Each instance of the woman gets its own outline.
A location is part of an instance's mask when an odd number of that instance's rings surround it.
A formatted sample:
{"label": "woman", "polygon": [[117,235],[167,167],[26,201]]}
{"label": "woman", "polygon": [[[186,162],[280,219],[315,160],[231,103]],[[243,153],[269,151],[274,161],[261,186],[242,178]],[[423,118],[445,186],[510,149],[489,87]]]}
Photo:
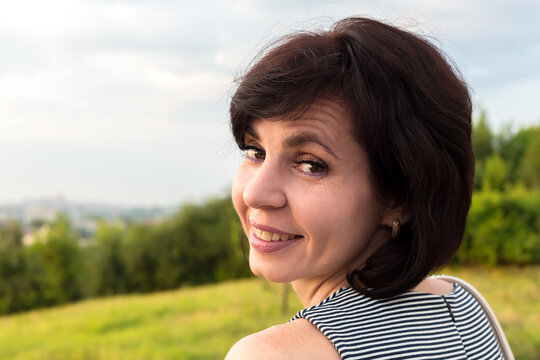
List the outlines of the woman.
{"label": "woman", "polygon": [[463,287],[427,275],[448,262],[460,244],[471,199],[474,160],[471,145],[471,103],[467,87],[456,71],[433,45],[418,36],[383,23],[363,18],[349,18],[338,22],[329,31],[296,33],[282,39],[268,49],[240,80],[230,106],[232,130],[236,141],[246,155],[233,184],[233,201],[250,244],[249,264],[254,273],[271,281],[290,282],[305,307],[288,323],[275,326],[242,339],[229,352],[226,359],[449,359],[497,359],[503,356],[483,310]]}

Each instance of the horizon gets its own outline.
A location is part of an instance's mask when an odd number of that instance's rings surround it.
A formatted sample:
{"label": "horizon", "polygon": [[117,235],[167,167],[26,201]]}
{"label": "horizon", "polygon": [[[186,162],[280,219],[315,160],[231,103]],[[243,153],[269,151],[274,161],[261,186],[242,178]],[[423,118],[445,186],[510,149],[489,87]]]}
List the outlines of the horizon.
{"label": "horizon", "polygon": [[55,197],[59,194],[72,201],[147,207],[176,206],[227,194],[241,158],[229,130],[228,104],[235,78],[270,40],[294,30],[324,28],[338,19],[355,14],[387,21],[429,37],[453,60],[469,85],[474,104],[474,120],[484,108],[491,128],[497,133],[507,125],[514,130],[540,124],[540,103],[536,99],[540,91],[540,30],[536,23],[540,15],[540,4],[524,0],[513,2],[483,0],[474,2],[462,0],[446,3],[423,0],[299,1],[292,3],[282,0],[272,2],[242,1],[185,4],[167,1],[112,2],[88,0],[52,0],[46,3],[35,0],[23,0],[0,4],[0,42],[5,52],[0,61],[0,163],[4,170],[0,188],[0,204],[22,202],[26,199]]}

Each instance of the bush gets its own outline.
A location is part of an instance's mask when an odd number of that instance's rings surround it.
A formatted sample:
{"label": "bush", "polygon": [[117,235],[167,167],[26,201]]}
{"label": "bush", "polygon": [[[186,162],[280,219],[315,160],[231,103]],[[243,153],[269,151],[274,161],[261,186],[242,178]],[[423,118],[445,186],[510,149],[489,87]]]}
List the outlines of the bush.
{"label": "bush", "polygon": [[[88,297],[172,289],[183,285],[209,283],[250,276],[249,268],[241,250],[239,240],[243,238],[241,226],[229,197],[211,199],[200,205],[185,205],[178,213],[159,223],[143,224],[101,223],[98,227],[94,245],[81,247],[75,233],[66,217],[61,215],[48,227],[48,232],[31,246],[23,246],[20,226],[15,223],[0,226],[0,314],[65,303]],[[540,190],[528,190],[523,187],[515,186],[505,191],[496,191],[491,185],[501,186],[501,182],[494,182],[474,195],[462,245],[453,260],[455,264],[508,265],[540,264]]]}
{"label": "bush", "polygon": [[486,190],[474,193],[463,242],[453,261],[464,264],[474,264],[501,265],[512,264],[523,265],[540,263],[540,191],[526,190],[522,187],[516,186],[504,192],[497,192]]}

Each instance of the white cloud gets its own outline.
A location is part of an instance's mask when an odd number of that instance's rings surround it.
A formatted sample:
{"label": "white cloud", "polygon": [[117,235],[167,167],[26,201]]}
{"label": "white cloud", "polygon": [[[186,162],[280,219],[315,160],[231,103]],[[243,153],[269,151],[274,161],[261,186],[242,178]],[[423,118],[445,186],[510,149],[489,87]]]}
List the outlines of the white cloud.
{"label": "white cloud", "polygon": [[496,130],[501,129],[503,125],[510,123],[514,124],[514,127],[529,126],[540,123],[540,103],[538,100],[540,92],[540,76],[537,77],[509,83],[478,94],[478,104],[488,110],[488,117]]}
{"label": "white cloud", "polygon": [[[474,89],[477,102],[486,108],[493,123],[513,119],[521,124],[537,123],[540,116],[535,96],[540,92],[540,71],[537,66],[540,55],[537,3],[531,0],[505,1],[448,1],[416,0],[314,1],[308,0],[179,2],[173,1],[20,0],[0,3],[0,46],[3,50],[0,62],[0,161],[20,181],[3,182],[0,197],[22,197],[30,190],[46,195],[62,192],[69,197],[107,199],[129,202],[157,202],[178,201],[187,196],[215,191],[231,181],[235,163],[227,154],[231,151],[227,120],[227,99],[233,78],[269,40],[294,29],[317,28],[349,15],[362,15],[391,20],[439,38],[443,48],[455,58]],[[42,181],[32,180],[33,168],[39,162]],[[97,179],[94,174],[103,170],[104,174]]]}

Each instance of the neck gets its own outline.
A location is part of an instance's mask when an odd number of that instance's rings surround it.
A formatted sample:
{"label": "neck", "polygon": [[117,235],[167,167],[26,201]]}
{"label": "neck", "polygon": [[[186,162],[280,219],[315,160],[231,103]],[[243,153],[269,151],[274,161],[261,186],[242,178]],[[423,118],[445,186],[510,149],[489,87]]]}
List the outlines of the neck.
{"label": "neck", "polygon": [[342,288],[349,285],[344,274],[335,274],[327,278],[322,279],[318,278],[303,279],[299,279],[292,282],[292,286],[295,292],[301,301],[305,309],[306,308],[318,304],[333,293]]}
{"label": "neck", "polygon": [[315,305],[319,303],[333,293],[345,286],[350,286],[346,278],[347,274],[354,269],[358,269],[362,268],[366,260],[378,247],[387,242],[390,237],[387,228],[380,226],[372,237],[371,240],[364,250],[362,256],[343,268],[327,275],[303,279],[292,280],[292,285],[295,292],[300,299],[305,308]]}

